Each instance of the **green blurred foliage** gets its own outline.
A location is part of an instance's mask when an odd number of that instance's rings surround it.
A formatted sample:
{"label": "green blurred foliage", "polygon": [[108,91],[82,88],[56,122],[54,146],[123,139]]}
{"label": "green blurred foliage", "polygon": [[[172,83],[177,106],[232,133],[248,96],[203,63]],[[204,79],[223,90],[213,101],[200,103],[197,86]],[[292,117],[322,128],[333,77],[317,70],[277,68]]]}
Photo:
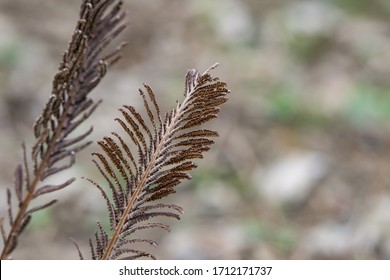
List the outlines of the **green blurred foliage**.
{"label": "green blurred foliage", "polygon": [[[333,5],[337,6],[341,9],[352,14],[380,17],[388,18],[390,15],[390,2],[387,0],[369,0],[371,1],[365,0],[330,0]],[[321,0],[328,3],[329,0]]]}
{"label": "green blurred foliage", "polygon": [[289,40],[289,50],[292,56],[296,58],[299,62],[303,63],[308,64],[314,63],[320,60],[328,51],[331,43],[331,39],[329,36],[322,34],[316,34],[312,35],[304,34],[292,34]]}
{"label": "green blurred foliage", "polygon": [[23,58],[22,57],[22,49],[19,43],[17,42],[9,42],[0,46],[0,69],[4,71],[10,71],[14,69],[19,65]]}
{"label": "green blurred foliage", "polygon": [[40,231],[49,229],[52,225],[55,220],[55,217],[53,216],[54,210],[54,208],[49,208],[39,211],[35,212],[33,216],[32,217],[30,226],[32,230],[36,231]]}
{"label": "green blurred foliage", "polygon": [[372,84],[357,84],[347,104],[343,113],[343,117],[348,120],[352,122],[352,124],[361,126],[373,124],[382,125],[390,120],[390,97],[389,90]]}
{"label": "green blurred foliage", "polygon": [[290,89],[286,86],[282,86],[274,89],[274,91],[269,95],[267,109],[268,107],[268,117],[273,120],[285,123],[293,124],[299,126],[303,126],[324,125],[328,123],[329,117],[323,112],[314,104],[308,104],[297,95],[294,91]]}

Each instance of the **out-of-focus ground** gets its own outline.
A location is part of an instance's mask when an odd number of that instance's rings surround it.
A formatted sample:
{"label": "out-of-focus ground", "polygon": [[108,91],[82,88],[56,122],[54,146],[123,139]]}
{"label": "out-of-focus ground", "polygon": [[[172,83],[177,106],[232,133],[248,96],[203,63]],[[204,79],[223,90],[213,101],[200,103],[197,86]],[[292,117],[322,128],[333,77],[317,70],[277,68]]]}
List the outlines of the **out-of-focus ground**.
{"label": "out-of-focus ground", "polygon": [[[151,235],[159,240],[160,246],[151,250],[159,259],[390,259],[390,5],[388,0],[330,0],[326,1],[238,0],[189,1],[173,0],[136,1],[125,0],[125,6],[129,11],[129,26],[120,39],[129,42],[122,61],[111,69],[102,83],[92,95],[105,101],[84,127],[94,126],[93,140],[100,139],[112,130],[118,107],[123,104],[141,105],[137,89],[145,82],[155,90],[163,108],[169,108],[182,96],[185,72],[193,67],[203,71],[215,62],[221,63],[213,73],[228,83],[232,95],[219,117],[212,125],[221,135],[212,150],[192,173],[194,179],[183,184],[171,199],[186,209],[181,221],[167,221],[172,224],[172,232],[150,231]],[[80,1],[0,0],[0,158],[1,214],[6,212],[5,187],[12,186],[14,168],[21,158],[20,142],[32,143],[32,125],[50,94],[51,81],[75,25]],[[90,156],[96,145],[81,153],[73,169],[55,177],[60,183],[73,175],[80,180],[55,195],[61,200],[57,206],[37,214],[13,255],[17,259],[74,259],[79,257],[68,237],[73,237],[88,256],[88,239],[96,229],[96,220],[104,220],[104,202],[96,190],[79,177],[98,177]]]}

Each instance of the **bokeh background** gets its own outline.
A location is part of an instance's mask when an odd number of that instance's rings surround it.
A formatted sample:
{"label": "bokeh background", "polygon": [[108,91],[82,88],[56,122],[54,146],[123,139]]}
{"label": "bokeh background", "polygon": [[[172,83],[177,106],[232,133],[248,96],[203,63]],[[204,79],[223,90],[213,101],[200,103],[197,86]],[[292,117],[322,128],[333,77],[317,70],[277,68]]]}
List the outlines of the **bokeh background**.
{"label": "bokeh background", "polygon": [[[137,89],[145,82],[154,89],[163,108],[169,108],[182,97],[184,77],[188,68],[206,69],[216,61],[221,64],[213,73],[228,83],[232,95],[219,117],[211,126],[219,131],[221,136],[198,168],[192,172],[193,180],[183,183],[171,200],[185,208],[181,221],[166,221],[172,225],[172,232],[153,231],[146,233],[159,241],[160,247],[149,249],[160,259],[390,259],[390,2],[386,0],[308,0],[303,1],[271,0],[147,0],[143,1],[125,0],[129,26],[120,39],[129,42],[122,60],[111,69],[104,80],[91,96],[105,101],[85,124],[85,129],[94,124],[93,140],[98,140],[112,131],[118,107],[124,104],[141,105]],[[0,0],[0,168],[1,214],[6,212],[5,188],[12,185],[14,168],[21,158],[20,143],[32,144],[32,125],[50,94],[51,81],[74,27],[78,14],[80,0]],[[74,238],[88,256],[88,238],[95,232],[97,219],[106,224],[104,203],[98,192],[80,177],[98,178],[90,154],[97,147],[93,145],[80,154],[74,168],[55,177],[59,183],[74,175],[78,181],[55,195],[61,200],[56,207],[37,213],[13,256],[17,259],[77,259],[78,255],[68,237]]]}

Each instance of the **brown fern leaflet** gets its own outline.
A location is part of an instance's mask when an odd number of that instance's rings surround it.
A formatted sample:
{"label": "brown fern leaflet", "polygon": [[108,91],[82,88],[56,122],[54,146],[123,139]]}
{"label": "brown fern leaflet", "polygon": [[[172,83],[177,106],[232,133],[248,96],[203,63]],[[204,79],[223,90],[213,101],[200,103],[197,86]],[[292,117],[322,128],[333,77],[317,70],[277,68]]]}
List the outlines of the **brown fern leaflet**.
{"label": "brown fern leaflet", "polygon": [[106,137],[98,143],[102,152],[94,153],[94,162],[107,183],[108,187],[107,192],[104,187],[92,180],[88,179],[101,193],[107,204],[112,232],[111,237],[98,222],[98,231],[90,242],[93,259],[135,259],[143,257],[155,258],[154,256],[144,251],[131,248],[135,243],[146,243],[154,246],[158,245],[153,240],[137,238],[132,238],[132,234],[141,230],[154,228],[169,230],[168,226],[162,223],[149,221],[155,217],[169,217],[179,219],[183,208],[173,204],[167,204],[160,202],[162,198],[176,192],[175,188],[182,180],[192,178],[187,172],[197,167],[192,160],[202,158],[204,152],[208,151],[213,141],[209,138],[218,136],[217,132],[198,127],[204,123],[217,117],[220,105],[226,102],[228,90],[225,83],[220,81],[208,73],[215,65],[202,74],[195,70],[189,70],[186,76],[184,101],[176,104],[176,108],[162,116],[155,95],[149,86],[144,85],[144,89],[140,91],[146,113],[142,116],[133,106],[124,106],[120,110],[122,117],[116,119],[123,131],[123,135],[113,132],[111,137]]}
{"label": "brown fern leaflet", "polygon": [[[99,83],[106,73],[108,67],[117,61],[120,57],[120,50],[123,44],[113,51],[104,55],[103,52],[110,43],[125,27],[123,20],[126,14],[122,10],[122,1],[112,0],[84,0],[81,5],[80,16],[67,50],[64,54],[57,73],[54,78],[51,95],[41,115],[37,120],[34,126],[36,141],[31,150],[31,156],[32,166],[30,166],[25,146],[23,144],[23,162],[17,166],[15,173],[15,181],[13,193],[9,188],[7,192],[8,214],[10,225],[8,233],[5,227],[3,218],[0,219],[0,225],[4,246],[1,255],[1,259],[9,258],[11,253],[17,245],[18,238],[30,220],[33,213],[55,204],[58,200],[53,200],[36,207],[30,209],[30,202],[40,196],[63,188],[71,184],[76,179],[72,178],[61,184],[41,186],[41,182],[50,176],[72,166],[75,161],[75,154],[91,143],[89,142],[83,143],[84,139],[91,133],[92,128],[80,135],[75,136],[71,133],[91,115],[100,102],[95,102],[87,96]],[[13,215],[13,194],[15,194],[18,205],[18,210],[16,216]]]}

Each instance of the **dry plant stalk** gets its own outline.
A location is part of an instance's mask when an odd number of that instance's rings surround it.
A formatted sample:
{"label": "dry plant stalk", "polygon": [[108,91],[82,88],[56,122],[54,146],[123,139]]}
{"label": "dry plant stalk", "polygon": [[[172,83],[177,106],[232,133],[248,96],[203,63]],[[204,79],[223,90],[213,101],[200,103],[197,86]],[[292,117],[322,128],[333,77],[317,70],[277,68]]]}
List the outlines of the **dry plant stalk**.
{"label": "dry plant stalk", "polygon": [[[51,95],[41,115],[34,124],[35,143],[31,149],[31,165],[28,159],[25,144],[22,145],[23,155],[23,162],[16,167],[13,191],[7,189],[8,216],[11,230],[7,233],[4,224],[4,219],[0,219],[0,225],[4,245],[1,255],[1,259],[8,259],[18,242],[18,238],[30,221],[33,213],[55,204],[58,200],[53,200],[36,207],[30,208],[31,202],[42,195],[59,190],[71,184],[76,179],[72,178],[58,185],[40,185],[45,179],[72,166],[75,161],[75,154],[91,143],[89,142],[83,143],[84,139],[92,132],[92,128],[80,135],[75,136],[71,133],[93,113],[100,102],[95,102],[87,96],[99,83],[106,73],[108,67],[117,61],[120,57],[121,45],[111,53],[104,55],[102,53],[113,39],[125,28],[123,21],[126,15],[121,9],[122,1],[112,0],[84,0],[81,5],[80,16],[67,50],[64,54],[57,73],[54,78]],[[13,213],[12,195],[16,196],[18,207],[15,217]]]}
{"label": "dry plant stalk", "polygon": [[[210,138],[218,136],[216,131],[200,128],[203,124],[218,116],[220,105],[226,102],[229,91],[225,83],[208,73],[218,64],[215,64],[202,74],[193,69],[188,71],[185,79],[184,100],[162,116],[155,94],[147,84],[140,92],[144,107],[144,114],[139,113],[135,107],[126,105],[119,109],[122,118],[115,118],[123,133],[112,132],[110,136],[98,142],[102,152],[95,152],[93,161],[108,186],[103,186],[91,179],[87,178],[100,192],[106,203],[110,224],[110,232],[105,231],[100,223],[94,237],[89,240],[92,259],[120,259],[155,258],[151,253],[131,247],[142,242],[157,247],[157,242],[149,239],[133,237],[134,233],[149,229],[157,229],[170,230],[165,223],[150,221],[154,218],[169,217],[179,219],[183,211],[180,206],[160,202],[165,197],[176,192],[176,188],[183,180],[192,178],[187,172],[197,167],[193,160],[203,158],[203,153],[209,150],[213,142]],[[33,213],[55,204],[58,200],[53,200],[38,207],[30,208],[30,202],[45,194],[57,191],[71,184],[76,179],[72,178],[58,185],[40,185],[45,179],[73,165],[75,161],[75,154],[91,142],[81,143],[91,132],[92,128],[79,136],[70,136],[75,129],[92,114],[100,102],[94,102],[87,96],[105,75],[107,68],[120,58],[120,50],[123,44],[106,56],[102,56],[102,52],[109,44],[125,27],[123,21],[125,14],[121,9],[122,1],[112,0],[84,0],[81,6],[80,18],[68,49],[64,54],[59,70],[53,81],[53,90],[49,100],[34,126],[36,141],[31,150],[32,172],[25,148],[23,144],[23,161],[15,169],[15,183],[13,191],[7,190],[8,215],[11,228],[7,234],[1,217],[0,223],[4,246],[1,257],[6,260],[17,245],[18,238],[30,220]],[[12,204],[12,195],[15,195],[18,202],[18,212],[14,219]],[[81,260],[83,255],[75,242]]]}

